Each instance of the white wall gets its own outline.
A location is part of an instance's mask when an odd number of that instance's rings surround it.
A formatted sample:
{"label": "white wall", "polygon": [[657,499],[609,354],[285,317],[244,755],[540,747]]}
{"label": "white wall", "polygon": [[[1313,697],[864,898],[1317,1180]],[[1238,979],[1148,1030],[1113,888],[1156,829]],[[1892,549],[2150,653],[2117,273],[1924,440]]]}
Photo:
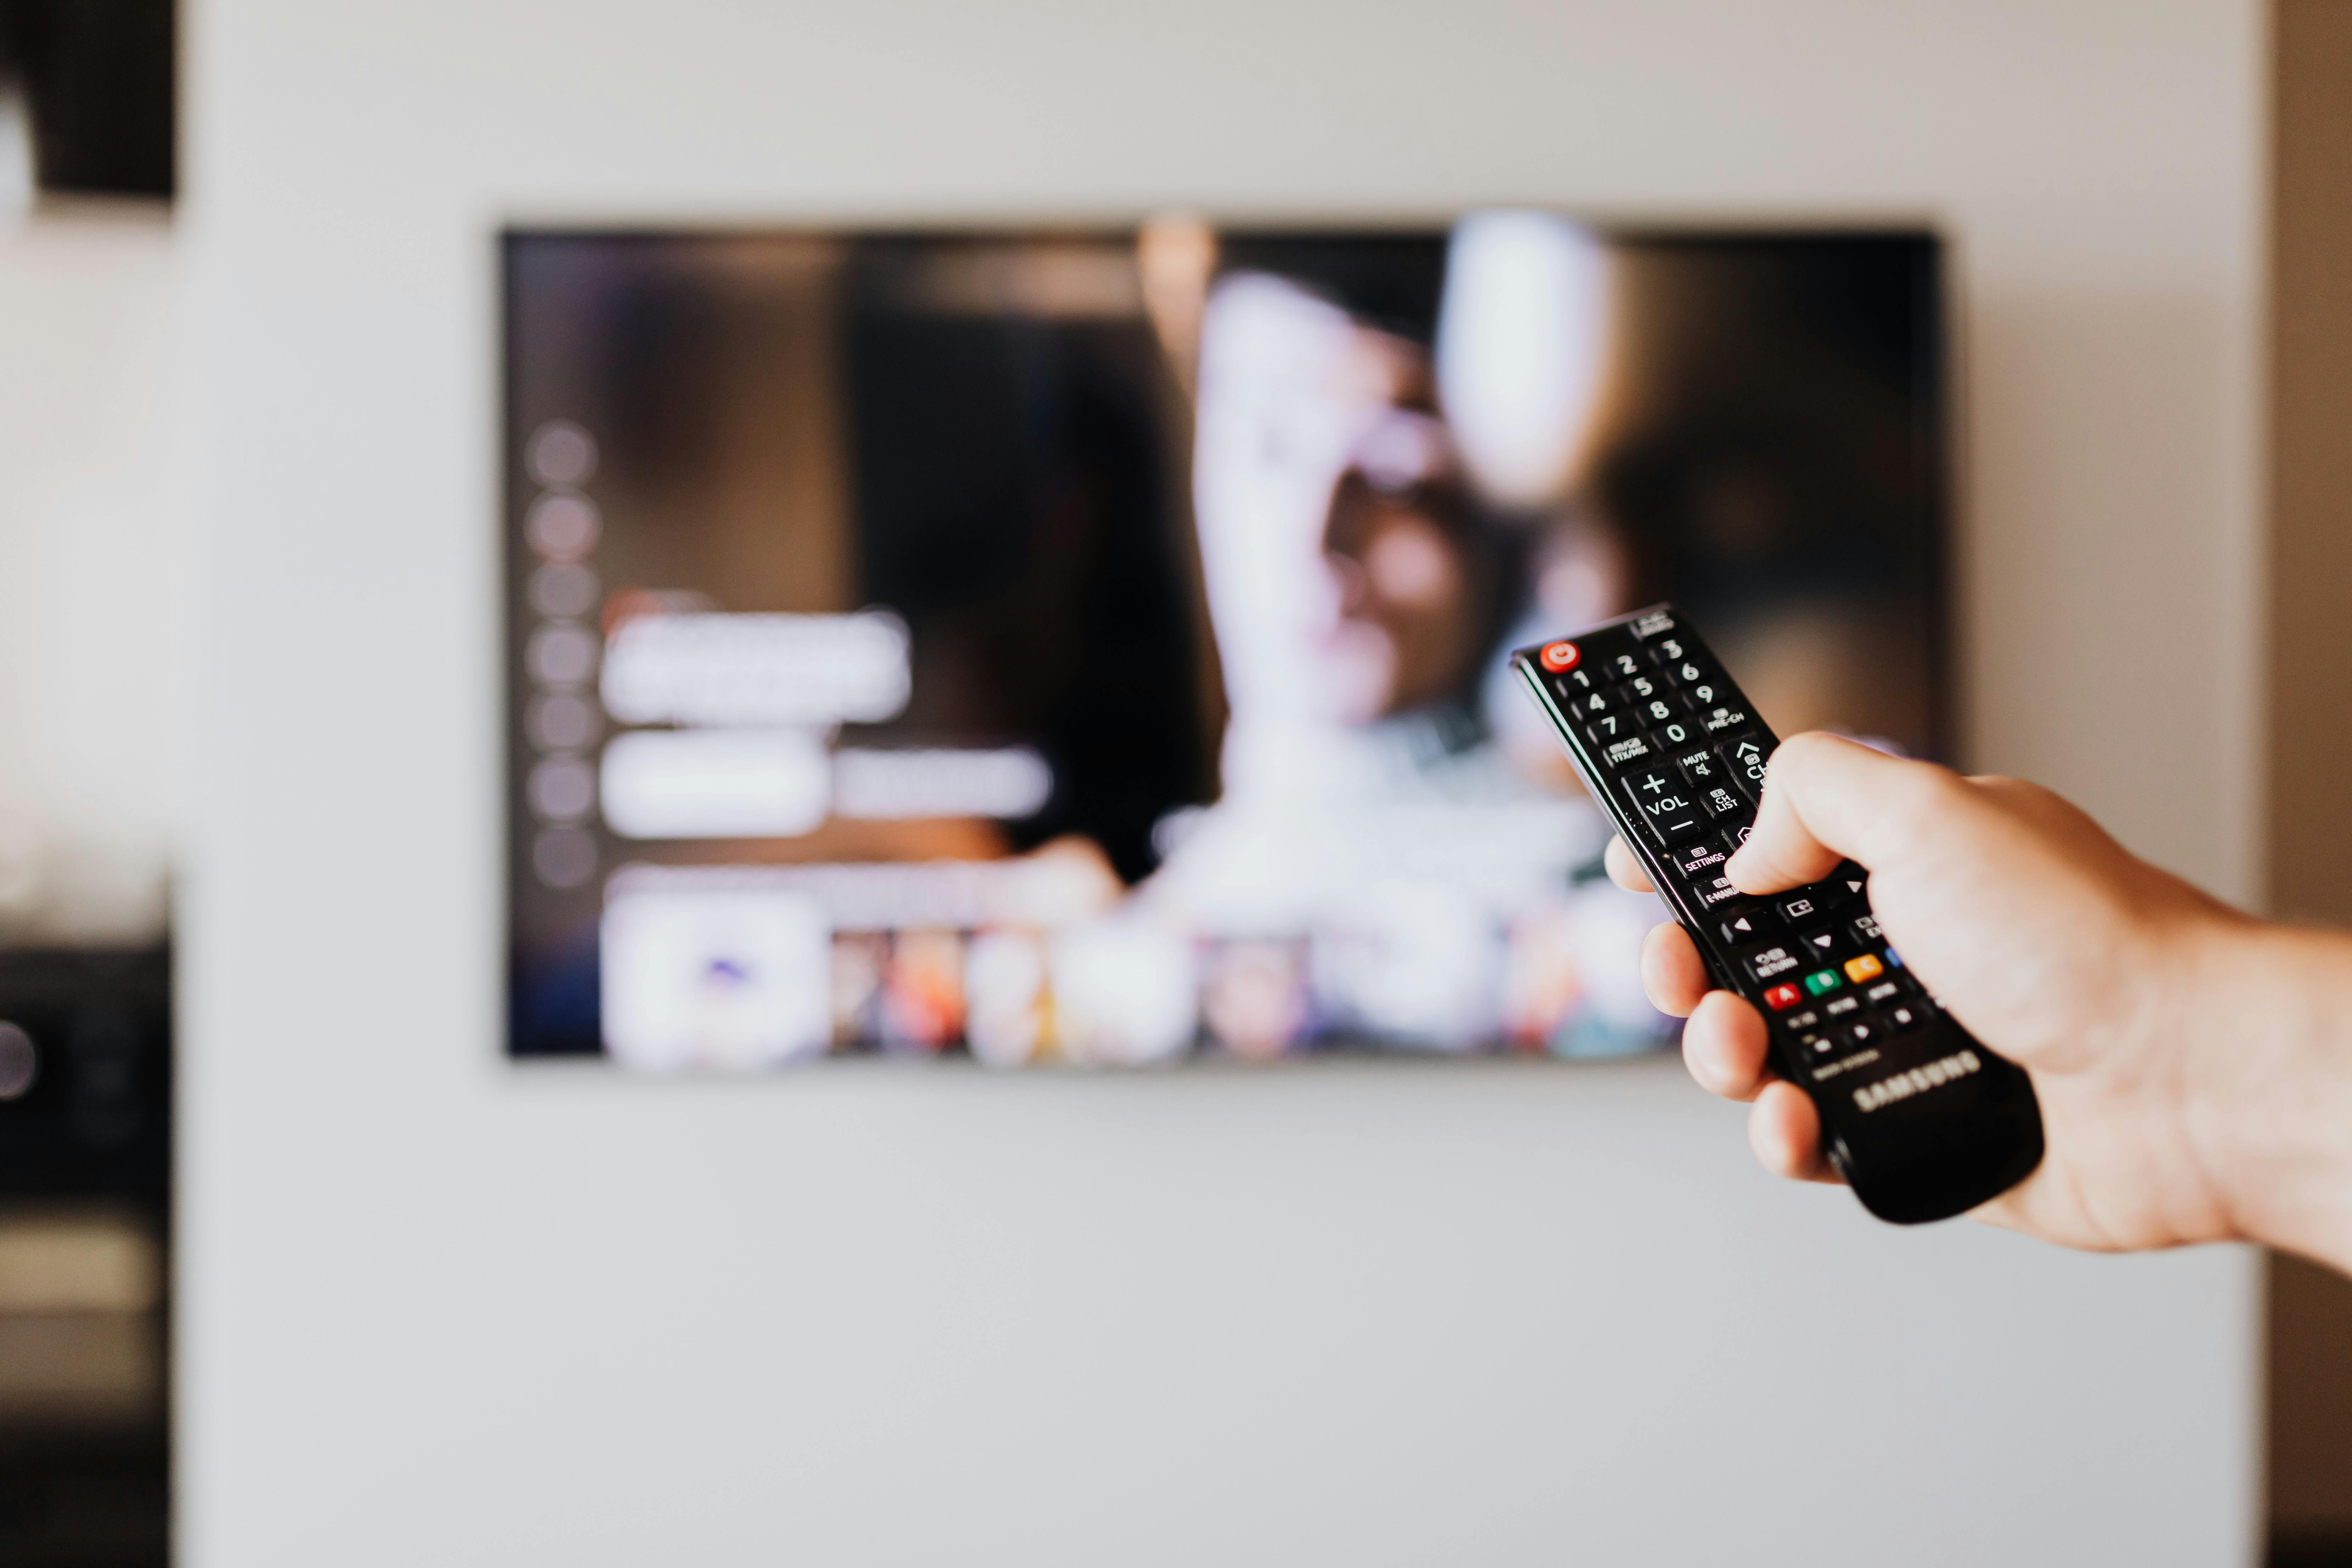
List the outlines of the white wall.
{"label": "white wall", "polygon": [[495,365],[491,234],[503,216],[1112,216],[1177,201],[1232,213],[1426,214],[1493,198],[1673,216],[1933,216],[1957,237],[1969,304],[1966,618],[1975,758],[2075,792],[2137,846],[2229,893],[2251,885],[2259,7],[2240,4],[1339,5],[1330,0],[804,5],[206,0],[194,17],[192,205],[214,436],[204,792],[187,892],[182,1538],[196,1566],[383,1563],[2243,1563],[2252,1549],[2254,1280],[2241,1253],[2089,1259],[1960,1225],[1902,1234],[1868,1223],[1842,1194],[1773,1185],[1750,1168],[1734,1109],[1709,1102],[1666,1063],[1591,1070],[1417,1067],[1090,1079],[850,1068],[749,1083],[656,1083],[499,1064],[494,688]]}
{"label": "white wall", "polygon": [[[144,943],[163,937],[172,847],[184,827],[193,602],[187,508],[170,478],[182,455],[173,439],[177,250],[168,208],[159,203],[47,202],[30,215],[9,194],[30,175],[0,166],[0,942]],[[0,165],[11,153],[9,107],[0,101]]]}

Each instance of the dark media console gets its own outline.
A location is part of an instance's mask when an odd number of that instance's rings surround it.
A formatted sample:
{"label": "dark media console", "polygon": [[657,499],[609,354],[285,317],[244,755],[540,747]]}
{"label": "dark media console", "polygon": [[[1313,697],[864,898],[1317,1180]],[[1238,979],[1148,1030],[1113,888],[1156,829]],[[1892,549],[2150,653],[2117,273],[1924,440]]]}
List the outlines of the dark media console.
{"label": "dark media console", "polygon": [[31,1081],[0,1102],[0,1198],[126,1198],[163,1204],[168,1200],[171,1155],[172,1084],[170,961],[168,952],[51,951],[0,952],[0,1095],[15,1088],[28,1067]]}
{"label": "dark media console", "polygon": [[[31,1259],[58,1247],[118,1258],[128,1237],[153,1249],[150,1265],[168,1273],[173,1095],[170,954],[162,948],[143,951],[0,951],[0,1230]],[[0,1317],[0,1562],[64,1568],[159,1568],[169,1561],[168,1288],[157,1302],[72,1300],[33,1281]]]}

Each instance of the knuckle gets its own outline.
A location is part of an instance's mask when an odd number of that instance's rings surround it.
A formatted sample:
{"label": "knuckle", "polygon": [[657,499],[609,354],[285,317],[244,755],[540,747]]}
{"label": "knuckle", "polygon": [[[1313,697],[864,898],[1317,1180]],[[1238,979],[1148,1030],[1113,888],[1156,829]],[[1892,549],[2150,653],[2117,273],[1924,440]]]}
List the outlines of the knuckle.
{"label": "knuckle", "polygon": [[1787,778],[1808,770],[1825,746],[1835,746],[1836,738],[1820,731],[1806,731],[1786,738],[1775,749],[1767,763],[1767,778]]}
{"label": "knuckle", "polygon": [[1923,840],[1948,820],[1967,786],[1957,774],[1933,763],[1918,763],[1906,765],[1881,795],[1876,837],[1883,837],[1888,849],[1901,848]]}

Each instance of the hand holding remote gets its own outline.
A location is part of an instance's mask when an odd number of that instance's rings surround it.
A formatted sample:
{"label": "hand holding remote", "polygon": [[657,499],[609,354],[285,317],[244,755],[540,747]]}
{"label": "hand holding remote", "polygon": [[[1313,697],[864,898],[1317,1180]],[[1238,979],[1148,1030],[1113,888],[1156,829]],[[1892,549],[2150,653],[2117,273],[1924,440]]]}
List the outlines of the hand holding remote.
{"label": "hand holding remote", "polygon": [[[2044,789],[2007,778],[1966,779],[1931,763],[1896,760],[1831,735],[1794,736],[1772,754],[1756,829],[1725,872],[1744,893],[1767,894],[1817,879],[1845,857],[1869,868],[1872,908],[1916,974],[1975,1037],[2029,1070],[2042,1108],[2048,1149],[2043,1163],[2022,1184],[1976,1211],[1979,1217],[2074,1247],[2128,1250],[2237,1237],[2271,1241],[2352,1268],[2352,939],[2263,925],[2131,856],[2079,810]],[[1813,1102],[1768,1068],[1765,1024],[1748,1002],[1714,991],[1690,936],[1672,922],[1653,932],[1643,960],[1650,994],[1664,1011],[1689,1017],[1684,1049],[1694,1077],[1714,1092],[1754,1102],[1750,1137],[1763,1163],[1784,1175],[1828,1179]],[[1622,885],[1647,891],[1648,880],[1621,843],[1612,845],[1611,871]]]}

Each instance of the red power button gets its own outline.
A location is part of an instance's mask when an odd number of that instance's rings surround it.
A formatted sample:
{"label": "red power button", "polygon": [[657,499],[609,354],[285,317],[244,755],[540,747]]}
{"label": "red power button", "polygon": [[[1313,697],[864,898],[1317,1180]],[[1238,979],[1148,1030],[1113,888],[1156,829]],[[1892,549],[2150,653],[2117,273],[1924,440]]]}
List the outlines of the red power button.
{"label": "red power button", "polygon": [[1559,641],[1547,645],[1541,649],[1538,657],[1540,665],[1549,672],[1559,673],[1573,668],[1579,661],[1580,656],[1578,648],[1572,642]]}

